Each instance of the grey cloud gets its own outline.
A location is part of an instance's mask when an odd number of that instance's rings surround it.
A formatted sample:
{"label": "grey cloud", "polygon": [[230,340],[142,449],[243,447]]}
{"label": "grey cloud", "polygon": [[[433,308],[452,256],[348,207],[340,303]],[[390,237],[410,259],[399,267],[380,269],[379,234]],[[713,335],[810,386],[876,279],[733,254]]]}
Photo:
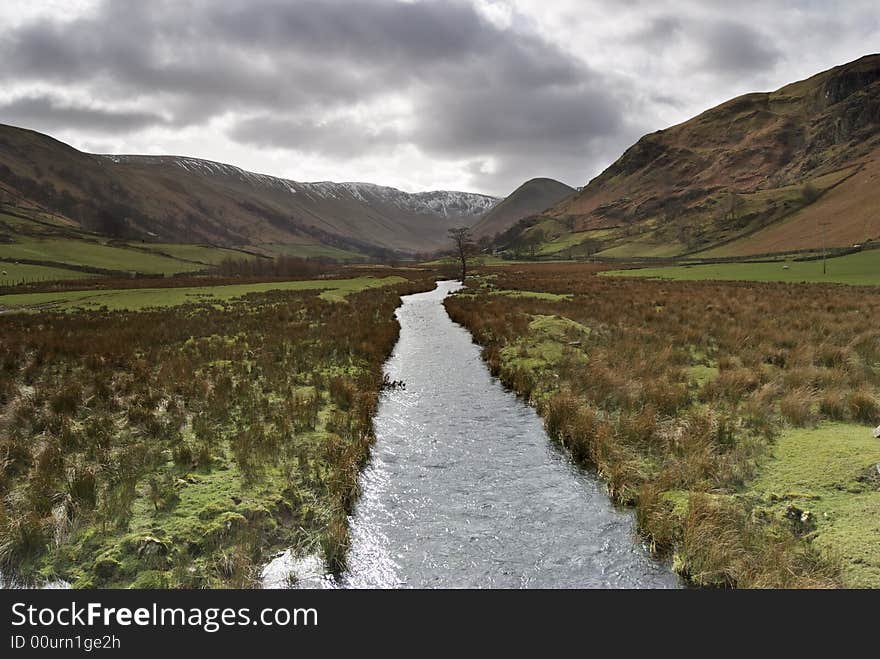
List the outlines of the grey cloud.
{"label": "grey cloud", "polygon": [[[772,68],[784,55],[773,43],[770,37],[755,28],[733,19],[716,16],[696,18],[684,12],[674,13],[668,11],[649,16],[644,24],[633,32],[633,40],[652,49],[663,50],[679,46],[683,43],[695,45],[703,54],[703,60],[697,63],[699,68],[713,74],[725,75],[746,73],[764,68]],[[745,10],[752,13],[761,11],[758,7]]]}
{"label": "grey cloud", "polygon": [[483,41],[485,22],[478,19],[472,7],[461,3],[425,3],[407,4],[395,2],[304,0],[294,3],[276,0],[268,0],[258,3],[222,4],[207,14],[206,31],[213,37],[231,38],[242,44],[260,43],[273,49],[293,49],[347,59],[366,55],[372,61],[405,63],[408,68],[419,62],[428,62],[443,58],[455,58],[486,45]]}
{"label": "grey cloud", "polygon": [[[238,33],[231,24],[226,31],[211,25],[216,16],[211,13],[222,10],[226,5],[195,2],[165,2],[161,0],[147,3],[103,2],[97,14],[68,21],[39,22],[0,38],[0,77],[10,80],[35,79],[59,85],[88,85],[102,94],[122,96],[132,93],[167,94],[185,106],[187,98],[201,101],[203,119],[239,107],[293,107],[324,102],[351,102],[363,97],[374,80],[363,71],[338,66],[329,55],[334,45],[326,41],[322,50],[309,51],[293,34],[286,46],[275,49],[257,38],[249,39],[246,23]],[[283,24],[276,12],[293,14],[296,5],[252,2],[240,4],[252,15],[267,15]]]}
{"label": "grey cloud", "polygon": [[714,73],[731,74],[740,74],[772,68],[784,55],[773,43],[770,37],[756,29],[742,23],[730,20],[721,20],[707,27],[702,39],[707,53],[702,67]]}
{"label": "grey cloud", "polygon": [[473,155],[484,153],[534,153],[543,149],[583,150],[590,139],[616,132],[621,124],[612,92],[600,85],[586,86],[577,85],[570,87],[501,88],[493,87],[445,95],[442,90],[435,90],[425,98],[421,111],[425,119],[421,141],[426,148],[450,155],[463,152]]}
{"label": "grey cloud", "polygon": [[89,83],[120,94],[141,91],[205,98],[204,114],[243,107],[300,108],[351,103],[370,98],[392,87],[400,88],[439,75],[457,75],[480,84],[482,74],[526,83],[540,76],[548,80],[570,79],[578,73],[563,53],[533,38],[513,39],[488,23],[469,5],[459,2],[428,2],[412,4],[384,1],[302,0],[294,3],[271,0],[232,3],[174,2],[160,1],[145,3],[104,2],[96,15],[69,20],[34,23],[0,38],[0,77],[10,80],[27,77],[59,84]]}
{"label": "grey cloud", "polygon": [[236,141],[262,147],[285,148],[305,153],[315,153],[337,157],[352,158],[368,153],[375,155],[377,151],[385,150],[407,141],[406,137],[398,131],[391,128],[372,129],[344,120],[335,120],[327,122],[317,122],[306,119],[288,119],[269,116],[247,118],[238,122],[229,132],[230,137]]}
{"label": "grey cloud", "polygon": [[97,129],[109,134],[127,132],[147,127],[167,123],[161,115],[145,112],[137,112],[113,110],[69,104],[51,96],[37,95],[19,98],[0,105],[0,122],[47,130],[90,129]]}
{"label": "grey cloud", "polygon": [[684,29],[683,21],[680,17],[667,14],[663,14],[651,18],[645,26],[636,31],[635,37],[638,41],[649,44],[653,47],[663,47],[680,37]]}

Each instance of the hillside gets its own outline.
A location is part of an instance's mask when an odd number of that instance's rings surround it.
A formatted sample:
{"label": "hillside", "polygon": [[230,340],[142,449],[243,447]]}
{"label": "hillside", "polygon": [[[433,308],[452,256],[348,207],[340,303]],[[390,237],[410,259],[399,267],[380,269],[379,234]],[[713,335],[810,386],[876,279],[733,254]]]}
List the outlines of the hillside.
{"label": "hillside", "polygon": [[366,183],[299,182],[248,172],[230,165],[191,158],[164,156],[113,156],[86,154],[38,132],[0,125],[0,202],[23,209],[45,210],[66,219],[76,228],[118,238],[181,243],[205,243],[233,247],[260,248],[267,245],[317,245],[372,254],[386,250],[406,252],[438,248],[444,243],[449,226],[472,225],[499,200],[473,193],[439,191],[414,194]]}
{"label": "hillside", "polygon": [[880,237],[880,219],[873,210],[880,206],[880,55],[871,55],[769,93],[754,93],[735,98],[684,123],[644,136],[583,190],[544,213],[540,222],[525,223],[505,237],[507,245],[517,245],[538,230],[545,236],[544,251],[551,240],[567,246],[589,244],[587,252],[620,257],[701,254],[737,256],[831,246],[845,246]]}
{"label": "hillside", "polygon": [[493,236],[506,230],[522,219],[539,213],[559,203],[576,192],[574,188],[553,179],[545,178],[534,178],[524,183],[503,200],[488,211],[474,227],[474,233],[477,237],[488,236]]}

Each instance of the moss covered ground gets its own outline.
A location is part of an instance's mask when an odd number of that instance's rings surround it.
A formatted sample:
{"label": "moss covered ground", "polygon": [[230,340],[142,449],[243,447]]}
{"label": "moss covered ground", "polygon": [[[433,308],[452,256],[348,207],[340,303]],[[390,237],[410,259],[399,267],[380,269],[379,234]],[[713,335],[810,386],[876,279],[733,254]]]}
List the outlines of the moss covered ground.
{"label": "moss covered ground", "polygon": [[77,588],[254,587],[262,564],[279,548],[322,556],[330,570],[343,570],[348,542],[347,520],[357,496],[357,480],[372,443],[372,419],[382,382],[382,365],[396,342],[398,328],[393,315],[401,294],[429,288],[432,281],[413,273],[403,276],[326,281],[239,291],[219,305],[213,300],[193,300],[185,306],[132,310],[5,314],[0,320],[0,454],[5,456],[0,473],[0,573],[24,583],[63,579]]}
{"label": "moss covered ground", "polygon": [[757,478],[748,484],[742,493],[753,498],[780,519],[795,515],[803,519],[804,529],[814,544],[841,559],[844,584],[850,587],[880,587],[880,439],[874,438],[871,426],[827,422],[811,428],[791,428],[780,434],[772,447],[770,456],[760,467]]}

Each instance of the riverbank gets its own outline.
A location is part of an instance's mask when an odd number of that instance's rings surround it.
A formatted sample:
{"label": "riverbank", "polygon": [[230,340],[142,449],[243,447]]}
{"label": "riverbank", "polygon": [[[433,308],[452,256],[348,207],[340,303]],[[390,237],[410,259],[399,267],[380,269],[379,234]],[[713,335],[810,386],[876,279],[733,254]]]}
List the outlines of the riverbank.
{"label": "riverbank", "polygon": [[322,297],[321,290],[255,292],[241,298],[192,300],[183,307],[137,311],[13,314],[0,318],[3,341],[0,345],[0,450],[6,459],[0,477],[0,569],[20,581],[34,583],[64,579],[76,588],[253,587],[259,578],[259,567],[277,550],[292,547],[305,554],[319,551],[333,570],[342,571],[349,541],[347,520],[357,495],[357,480],[372,443],[372,420],[382,383],[382,366],[397,341],[398,327],[393,315],[400,295],[434,286],[424,273],[405,272],[384,287],[348,286],[345,300]]}
{"label": "riverbank", "polygon": [[[654,282],[593,277],[576,264],[554,266],[498,268],[446,303],[452,318],[472,331],[493,374],[537,407],[550,433],[580,462],[598,470],[614,500],[635,506],[640,533],[659,553],[672,556],[679,573],[697,586],[796,587],[877,586],[878,543],[876,485],[870,476],[878,457],[848,437],[863,435],[866,443],[880,419],[880,334],[865,323],[880,311],[880,297],[874,291],[835,286]],[[822,478],[824,459],[803,436],[822,422],[830,452],[845,456],[834,479]]]}

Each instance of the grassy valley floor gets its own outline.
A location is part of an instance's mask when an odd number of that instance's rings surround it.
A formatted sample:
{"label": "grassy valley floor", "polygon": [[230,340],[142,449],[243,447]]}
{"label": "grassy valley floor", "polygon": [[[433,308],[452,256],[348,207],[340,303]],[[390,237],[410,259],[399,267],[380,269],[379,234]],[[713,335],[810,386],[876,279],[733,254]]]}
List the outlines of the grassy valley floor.
{"label": "grassy valley floor", "polygon": [[672,555],[676,569],[695,585],[739,587],[880,587],[880,473],[880,443],[871,433],[880,420],[880,331],[872,321],[880,311],[880,294],[873,288],[795,284],[656,281],[594,276],[597,267],[581,264],[543,264],[492,268],[473,280],[469,290],[446,301],[451,316],[472,332],[493,372],[521,395],[532,401],[545,419],[549,434],[566,447],[575,460],[598,471],[615,501],[635,505],[640,533],[656,551]]}

